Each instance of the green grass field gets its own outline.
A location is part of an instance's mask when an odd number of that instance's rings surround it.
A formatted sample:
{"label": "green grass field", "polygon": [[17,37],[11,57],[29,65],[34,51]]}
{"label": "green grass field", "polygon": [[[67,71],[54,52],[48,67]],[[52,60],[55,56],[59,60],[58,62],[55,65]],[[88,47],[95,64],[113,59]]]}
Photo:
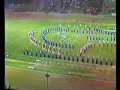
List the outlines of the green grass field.
{"label": "green grass field", "polygon": [[[70,25],[72,28],[75,24],[76,26],[76,27],[74,28],[79,28],[77,25],[79,25],[79,23],[73,23],[60,22],[50,21],[46,21],[24,20],[14,20],[8,19],[10,20],[6,20],[6,52],[9,56],[8,58],[12,59],[29,61],[33,61],[38,58],[29,57],[25,57],[22,52],[23,48],[29,48],[33,50],[40,50],[42,49],[38,47],[31,43],[28,38],[28,34],[34,27],[36,30],[35,38],[43,42],[41,35],[45,28],[46,29],[48,27],[52,27],[59,26],[60,23],[63,27],[67,27],[65,26]],[[90,50],[90,51],[85,54],[85,55],[89,56],[93,56],[93,55],[97,57],[110,58],[108,59],[113,58],[114,62],[116,58],[116,54],[115,47],[100,47],[102,48],[97,47]],[[69,37],[70,37],[72,42],[75,46],[75,49],[73,50],[63,49],[62,51],[69,55],[73,55],[73,54],[77,56],[78,55],[79,55],[80,48],[84,46],[88,41],[85,39],[85,35],[81,35],[81,36],[74,34],[70,33],[66,36]],[[53,40],[60,41],[54,33],[50,33],[50,34],[46,36],[51,40]],[[104,29],[110,27],[115,26],[114,24],[110,25],[112,24],[104,25],[98,24],[98,26]],[[97,24],[93,24],[94,27]],[[65,40],[63,41],[60,42],[66,42]],[[88,25],[87,23],[86,25]],[[83,25],[84,27],[84,24]]]}
{"label": "green grass field", "polygon": [[[57,76],[53,74],[53,79],[54,79],[51,84],[51,88],[55,88],[58,87],[57,90],[60,86],[61,90],[63,89],[61,88],[68,88],[70,84],[66,84],[70,80],[63,81],[65,80],[59,81],[55,81],[56,77],[61,79],[63,77],[67,78],[63,75],[68,75],[70,72],[72,76],[76,76],[80,77],[96,79],[103,80],[105,79],[109,81],[115,81],[115,70],[114,70],[110,67],[88,64],[78,63],[74,62],[70,62],[62,60],[51,59],[45,58],[36,57],[24,56],[23,53],[23,48],[28,48],[34,50],[42,50],[42,48],[39,48],[29,41],[28,34],[34,28],[36,29],[35,38],[36,38],[42,42],[43,42],[42,35],[42,33],[46,28],[51,27],[58,27],[61,23],[61,26],[66,27],[69,25],[72,28],[78,29],[80,24],[82,25],[81,29],[82,28],[86,25],[87,26],[92,25],[92,27],[98,26],[99,27],[103,29],[104,30],[109,28],[107,27],[115,27],[115,24],[111,21],[110,20],[110,24],[103,24],[96,23],[92,24],[86,23],[68,22],[56,21],[49,21],[45,20],[41,21],[36,20],[10,19],[6,19],[5,25],[6,31],[5,29],[6,36],[5,43],[6,43],[5,47],[6,47],[5,51],[9,56],[7,57],[5,62],[7,67],[6,69],[8,81],[13,87],[18,88],[22,88],[19,90],[34,90],[33,87],[38,88],[42,88],[39,90],[46,90],[46,84],[42,84],[45,83],[45,79],[44,75],[46,72],[58,74],[62,75],[62,77]],[[94,56],[99,57],[103,57],[103,59],[108,58],[108,61],[111,57],[115,63],[116,61],[116,48],[114,47],[101,47],[95,46],[97,47],[93,48],[85,53],[85,56],[90,56],[90,57]],[[62,49],[62,52],[65,52],[66,55],[71,55],[75,54],[76,56],[80,54],[79,53],[80,48],[84,46],[88,41],[85,39],[86,35],[72,34],[74,33],[68,33],[66,37],[70,37],[72,42],[75,46],[75,50]],[[65,40],[59,40],[56,34],[57,33],[51,33],[46,36],[51,40],[54,40],[58,42],[65,42]],[[31,70],[40,71],[44,72],[43,73],[39,73],[29,72],[30,68],[28,67],[32,67],[35,66],[35,68]],[[14,69],[8,68],[11,67],[24,69],[27,69],[27,71]],[[42,60],[41,62],[37,62],[36,60]],[[38,77],[44,78],[39,80],[38,80]],[[39,84],[39,82],[43,82],[44,83]],[[56,87],[52,85],[55,83]],[[25,80],[25,82],[24,83],[21,81]],[[107,73],[106,70],[110,70]],[[65,85],[62,83],[64,81]],[[37,65],[34,63],[38,63]],[[75,27],[73,26],[76,25]],[[30,81],[27,80],[29,79]]]}

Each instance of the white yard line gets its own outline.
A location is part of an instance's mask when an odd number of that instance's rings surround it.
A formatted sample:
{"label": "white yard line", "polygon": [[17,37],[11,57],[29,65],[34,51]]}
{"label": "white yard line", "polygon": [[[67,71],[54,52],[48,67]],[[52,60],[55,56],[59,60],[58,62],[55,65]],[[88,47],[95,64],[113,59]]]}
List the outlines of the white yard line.
{"label": "white yard line", "polygon": [[[47,74],[45,73],[47,72],[35,70],[26,69],[15,67],[10,66],[6,66],[4,67],[17,69],[30,71],[35,72],[39,72]],[[72,76],[70,77],[74,77],[84,79],[92,80],[105,82],[111,83],[115,83],[117,82],[111,81],[112,82],[109,81],[99,80],[87,78],[74,76]],[[53,73],[50,74],[54,74],[64,76],[69,76],[71,75],[65,75]]]}
{"label": "white yard line", "polygon": [[74,39],[73,43],[76,43],[74,42],[78,39],[79,35]]}
{"label": "white yard line", "polygon": [[38,63],[37,63],[33,66],[32,70],[33,69],[38,65],[40,64]]}
{"label": "white yard line", "polygon": [[27,68],[31,69],[34,67],[30,66]]}
{"label": "white yard line", "polygon": [[17,62],[24,63],[35,64],[32,62],[27,62],[18,60],[8,59],[4,59],[7,61]]}
{"label": "white yard line", "polygon": [[73,44],[75,49],[75,42],[77,39],[80,40],[77,38],[81,37],[79,35],[74,39]]}

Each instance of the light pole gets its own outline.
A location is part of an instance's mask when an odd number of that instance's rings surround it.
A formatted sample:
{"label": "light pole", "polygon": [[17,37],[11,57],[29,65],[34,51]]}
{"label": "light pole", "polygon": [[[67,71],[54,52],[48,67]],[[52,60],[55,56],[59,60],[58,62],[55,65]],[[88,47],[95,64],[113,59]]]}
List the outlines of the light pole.
{"label": "light pole", "polygon": [[48,73],[45,75],[47,79],[47,89],[48,87],[48,79],[50,76]]}

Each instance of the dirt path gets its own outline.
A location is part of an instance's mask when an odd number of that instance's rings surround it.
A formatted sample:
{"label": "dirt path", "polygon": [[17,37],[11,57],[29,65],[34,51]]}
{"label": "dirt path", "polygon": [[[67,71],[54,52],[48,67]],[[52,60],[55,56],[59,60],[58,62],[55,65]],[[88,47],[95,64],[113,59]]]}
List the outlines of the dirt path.
{"label": "dirt path", "polygon": [[54,13],[47,14],[36,12],[9,12],[7,13],[6,11],[6,18],[17,19],[32,20],[44,20],[57,21],[72,22],[78,22],[93,23],[105,23],[109,24],[114,23],[116,22],[114,18],[106,18],[102,16],[90,16],[92,15],[88,16],[90,15],[75,14],[69,15],[71,14],[62,14],[64,15],[57,13],[59,14],[52,14]]}

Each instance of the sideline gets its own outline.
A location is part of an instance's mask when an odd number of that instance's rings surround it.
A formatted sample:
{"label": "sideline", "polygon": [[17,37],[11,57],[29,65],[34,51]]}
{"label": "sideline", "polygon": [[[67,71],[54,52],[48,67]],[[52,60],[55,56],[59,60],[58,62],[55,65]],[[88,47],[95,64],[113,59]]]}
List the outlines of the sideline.
{"label": "sideline", "polygon": [[[36,72],[40,72],[45,74],[47,73],[43,71],[33,70],[21,68],[9,66],[6,66],[4,67],[17,69],[30,71]],[[71,76],[72,77],[80,78],[81,79],[85,79],[97,81],[100,81],[108,83],[113,83],[113,84],[117,82],[113,81],[107,81],[94,79],[87,78],[74,76]],[[62,76],[69,76],[71,75],[64,75],[55,73],[51,73],[49,74],[54,74]]]}

